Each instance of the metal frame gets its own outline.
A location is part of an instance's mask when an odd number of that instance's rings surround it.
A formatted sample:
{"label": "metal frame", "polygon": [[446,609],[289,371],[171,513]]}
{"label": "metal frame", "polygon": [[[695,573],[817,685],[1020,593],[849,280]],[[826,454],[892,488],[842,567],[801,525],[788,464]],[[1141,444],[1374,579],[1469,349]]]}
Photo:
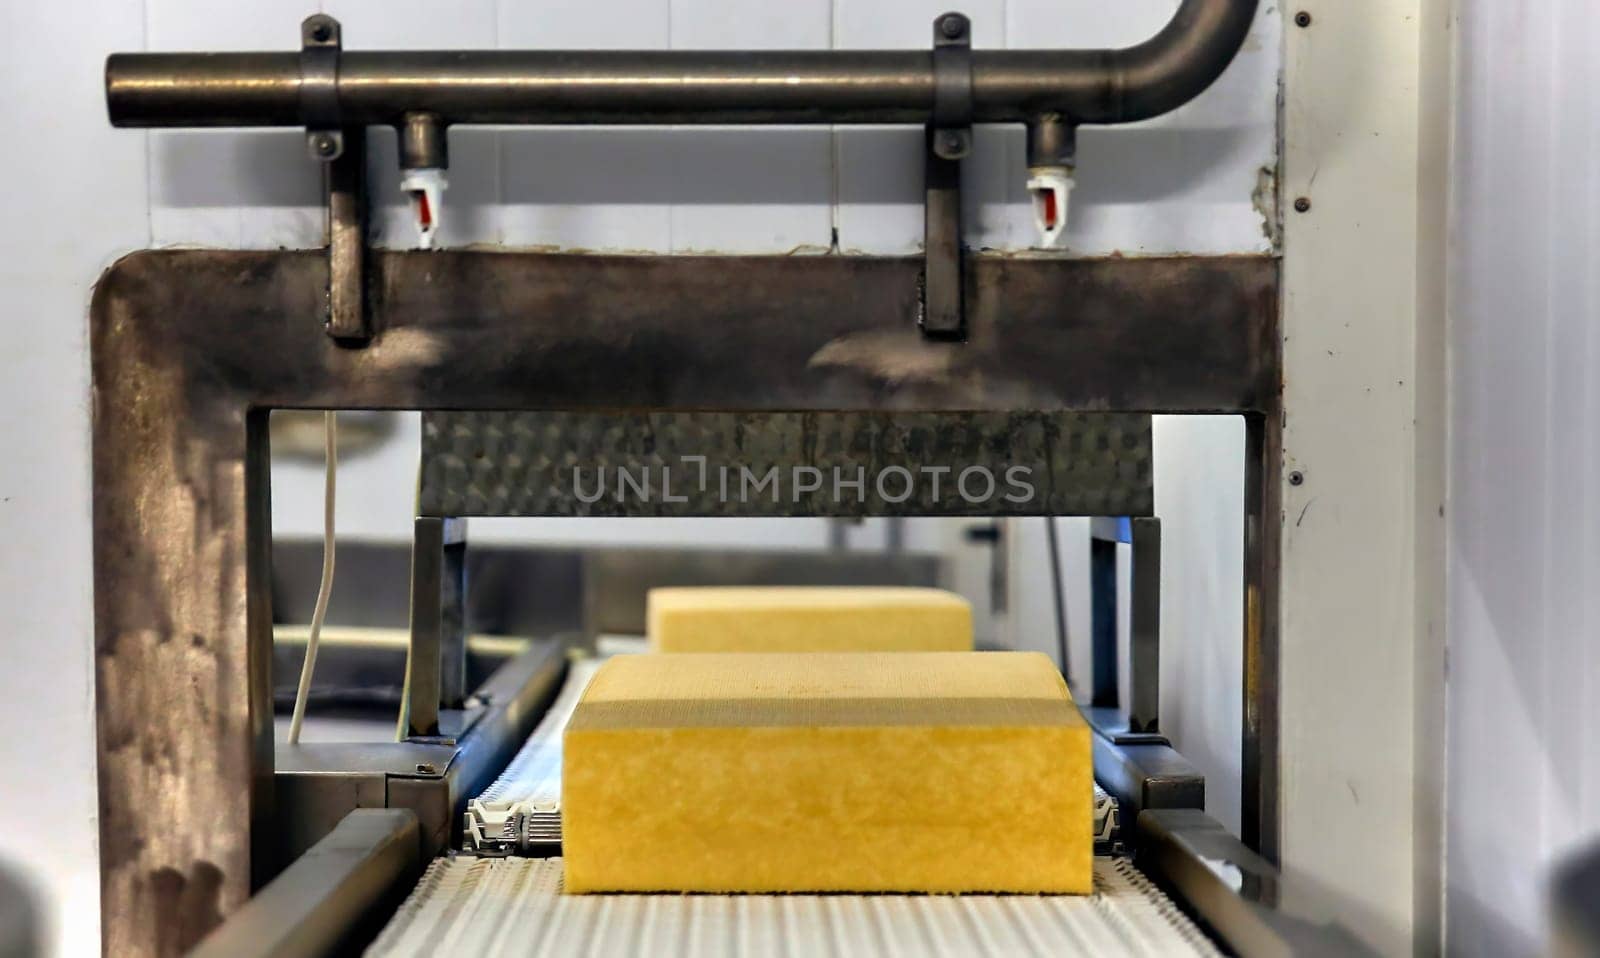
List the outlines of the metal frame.
{"label": "metal frame", "polygon": [[1219,823],[1195,808],[1167,808],[1144,811],[1135,823],[1138,866],[1185,904],[1187,910],[1234,952],[1245,956],[1290,955],[1311,958],[1357,958],[1378,954],[1336,921],[1324,891],[1301,879],[1283,874],[1271,863],[1236,839]]}
{"label": "metal frame", "polygon": [[421,874],[423,865],[417,815],[405,809],[363,809],[350,812],[326,836],[189,953],[194,958],[284,958],[349,953],[365,944]]}
{"label": "metal frame", "polygon": [[[195,942],[283,865],[273,844],[273,806],[268,411],[273,408],[876,410],[1054,409],[1250,413],[1275,431],[1279,383],[1277,265],[1271,258],[1069,260],[968,256],[966,341],[928,341],[915,326],[920,264],[914,259],[851,257],[625,257],[473,252],[372,254],[371,344],[347,349],[322,331],[329,261],[319,252],[149,251],[121,259],[98,283],[92,310],[96,659],[104,943],[111,954],[150,953]],[[1258,720],[1243,759],[1260,792],[1246,798],[1247,817],[1271,814],[1273,783],[1258,772],[1275,764],[1273,711],[1260,708],[1276,647],[1268,603],[1253,603],[1247,621],[1247,714]],[[1276,526],[1258,515],[1246,582],[1273,582]],[[1252,464],[1250,475],[1277,474],[1274,461]]]}
{"label": "metal frame", "polygon": [[1281,553],[1284,534],[1280,482],[1283,466],[1283,417],[1280,409],[1245,414],[1245,447],[1243,621],[1244,630],[1242,699],[1243,703],[1241,837],[1249,848],[1259,851],[1269,862],[1278,863],[1280,854],[1281,810],[1279,794],[1280,732],[1279,694]]}
{"label": "metal frame", "polygon": [[526,652],[502,666],[478,691],[469,707],[437,712],[438,733],[395,742],[277,744],[275,749],[274,818],[270,841],[280,867],[296,859],[350,812],[360,808],[406,808],[416,813],[421,829],[420,854],[431,858],[456,844],[465,803],[489,784],[511,759],[559,691],[566,664],[563,642],[538,641]]}
{"label": "metal frame", "polygon": [[1102,728],[1091,713],[1093,761],[1096,779],[1106,792],[1117,799],[1121,821],[1130,828],[1144,810],[1183,808],[1204,811],[1206,782],[1203,774],[1174,750],[1166,740],[1159,737],[1130,741],[1117,735],[1114,728]]}
{"label": "metal frame", "polygon": [[[1132,122],[1165,113],[1204,91],[1225,69],[1247,36],[1258,0],[1184,0],[1167,27],[1142,44],[1122,50],[972,52],[970,20],[952,11],[934,18],[930,53],[818,51],[624,52],[475,51],[344,53],[340,22],[319,12],[301,22],[299,53],[114,54],[106,60],[105,83],[108,113],[115,126],[303,126],[311,156],[327,164],[330,282],[324,320],[329,336],[356,343],[372,334],[367,314],[365,127],[378,123],[397,128],[401,170],[438,172],[448,165],[448,126],[453,123],[921,123],[926,128],[924,268],[918,322],[928,337],[957,339],[964,335],[967,299],[961,226],[961,162],[972,150],[974,121],[1026,123],[1029,170],[1061,170],[1074,165],[1076,125]],[[435,200],[424,185],[418,194],[421,211]],[[419,220],[425,238],[431,236],[431,212]]]}

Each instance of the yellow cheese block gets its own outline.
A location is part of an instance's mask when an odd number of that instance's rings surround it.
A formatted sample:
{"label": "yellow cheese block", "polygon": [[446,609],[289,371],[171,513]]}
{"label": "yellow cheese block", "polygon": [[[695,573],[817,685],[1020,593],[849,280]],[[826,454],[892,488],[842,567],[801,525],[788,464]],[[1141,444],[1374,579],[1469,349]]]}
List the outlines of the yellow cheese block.
{"label": "yellow cheese block", "polygon": [[633,655],[615,657],[598,669],[565,733],[562,786],[564,885],[568,892],[958,892],[1090,893],[1092,881],[1092,777],[1090,733],[1049,657],[1033,653],[987,652]]}
{"label": "yellow cheese block", "polygon": [[970,651],[974,645],[970,603],[955,593],[929,588],[831,587],[709,587],[650,589],[647,598],[647,630],[652,650],[662,652]]}

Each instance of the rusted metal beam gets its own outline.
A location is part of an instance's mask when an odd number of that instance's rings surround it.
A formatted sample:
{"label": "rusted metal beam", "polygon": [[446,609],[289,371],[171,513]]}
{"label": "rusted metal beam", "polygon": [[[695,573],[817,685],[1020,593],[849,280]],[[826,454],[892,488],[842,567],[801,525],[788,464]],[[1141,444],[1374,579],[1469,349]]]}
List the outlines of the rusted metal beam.
{"label": "rusted metal beam", "polygon": [[129,331],[189,396],[202,387],[222,391],[235,403],[259,406],[404,408],[911,409],[1235,412],[1263,409],[1275,394],[1276,264],[1265,257],[1063,260],[970,256],[967,341],[930,343],[915,329],[920,259],[856,257],[638,257],[458,252],[374,254],[372,315],[377,340],[365,351],[331,348],[317,321],[328,268],[325,256],[308,252],[151,251],[122,260],[102,285],[101,309],[139,307],[141,329]]}

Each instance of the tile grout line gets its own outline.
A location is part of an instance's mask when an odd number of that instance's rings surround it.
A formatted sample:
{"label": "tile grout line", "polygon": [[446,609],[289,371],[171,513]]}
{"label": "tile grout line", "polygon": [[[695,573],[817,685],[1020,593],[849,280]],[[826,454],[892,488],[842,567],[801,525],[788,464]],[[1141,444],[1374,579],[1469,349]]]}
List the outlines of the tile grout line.
{"label": "tile grout line", "polygon": [[[493,150],[494,162],[495,194],[492,212],[493,222],[492,234],[497,245],[505,245],[506,231],[505,163],[504,130],[496,129],[493,134],[494,140]],[[502,46],[500,25],[501,9],[499,0],[491,0],[490,7],[491,14],[490,31],[491,39],[494,49],[499,50]]]}
{"label": "tile grout line", "polygon": [[[147,246],[155,247],[154,214],[154,169],[153,142],[154,130],[143,130],[145,173],[145,189],[144,204],[147,238]],[[150,0],[141,0],[142,47],[148,53],[150,48]]]}
{"label": "tile grout line", "polygon": [[[679,252],[675,235],[678,210],[677,196],[675,194],[666,205],[666,248],[669,254]],[[670,50],[674,49],[673,26],[673,14],[674,0],[662,0],[666,5],[666,36],[665,49]],[[674,126],[669,128],[673,132],[668,136],[674,146],[684,127]],[[673,162],[674,174],[670,179],[676,192],[679,181],[676,162]],[[676,153],[669,149],[668,155],[675,161]]]}
{"label": "tile grout line", "polygon": [[[841,250],[840,221],[841,147],[839,131],[836,125],[830,124],[829,129],[829,251],[836,254]],[[829,0],[828,45],[829,50],[838,49],[838,34],[839,0]]]}

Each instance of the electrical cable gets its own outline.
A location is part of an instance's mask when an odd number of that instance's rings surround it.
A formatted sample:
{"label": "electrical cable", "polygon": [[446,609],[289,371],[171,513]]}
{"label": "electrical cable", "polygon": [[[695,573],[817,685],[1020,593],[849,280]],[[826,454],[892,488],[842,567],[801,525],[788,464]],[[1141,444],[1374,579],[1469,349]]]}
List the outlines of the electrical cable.
{"label": "electrical cable", "polygon": [[325,475],[324,498],[323,564],[319,589],[307,639],[306,649],[288,736],[289,744],[298,744],[315,667],[320,637],[333,585],[335,561],[335,512],[337,457],[337,414],[332,410],[325,412]]}
{"label": "electrical cable", "polygon": [[1071,683],[1068,648],[1068,634],[1065,593],[1062,583],[1062,575],[1056,516],[1045,516],[1055,616],[1058,653],[1062,674],[1070,689]]}

